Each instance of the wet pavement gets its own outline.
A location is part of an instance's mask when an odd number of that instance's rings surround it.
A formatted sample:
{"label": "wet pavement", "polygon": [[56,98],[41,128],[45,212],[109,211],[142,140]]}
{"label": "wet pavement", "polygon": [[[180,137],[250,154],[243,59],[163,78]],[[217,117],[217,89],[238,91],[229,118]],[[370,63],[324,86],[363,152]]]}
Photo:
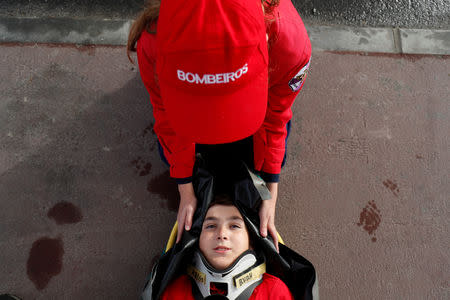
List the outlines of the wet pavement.
{"label": "wet pavement", "polygon": [[293,0],[297,9],[308,23],[335,25],[343,25],[359,27],[393,27],[431,29],[450,29],[450,3],[446,0],[344,0]]}
{"label": "wet pavement", "polygon": [[[341,25],[359,27],[390,27],[432,29],[450,29],[450,6],[448,0],[345,0],[292,0],[295,6],[304,20],[308,23],[322,25]],[[19,0],[2,0],[0,4],[0,17],[51,18],[63,18],[67,17],[79,19],[83,18],[98,19],[134,19],[146,1],[142,0]]]}
{"label": "wet pavement", "polygon": [[[128,62],[124,47],[52,45],[40,44],[1,44],[0,103],[0,249],[0,291],[14,293],[26,299],[137,299],[153,261],[162,251],[176,216],[178,198],[175,185],[157,154],[151,106],[135,66]],[[286,243],[312,261],[318,271],[321,299],[449,299],[450,241],[449,237],[450,147],[449,57],[319,51],[315,49],[308,79],[294,106],[293,126],[288,145],[288,162],[282,173],[277,213],[277,225]]]}

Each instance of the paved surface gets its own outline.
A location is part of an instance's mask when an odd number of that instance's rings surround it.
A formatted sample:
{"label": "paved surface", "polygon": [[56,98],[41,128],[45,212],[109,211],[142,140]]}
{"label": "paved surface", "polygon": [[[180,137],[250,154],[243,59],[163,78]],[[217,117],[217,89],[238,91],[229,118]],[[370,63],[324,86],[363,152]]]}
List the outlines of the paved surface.
{"label": "paved surface", "polygon": [[[156,151],[151,106],[136,69],[127,60],[124,47],[2,44],[1,48],[0,99],[0,246],[0,291],[14,292],[25,299],[137,299],[152,262],[161,251],[176,216],[177,200],[176,189]],[[295,103],[293,129],[289,142],[288,164],[283,171],[277,213],[277,224],[287,244],[311,260],[318,270],[321,299],[448,299],[450,295],[449,235],[450,151],[449,58],[439,56],[410,56],[327,52],[315,49],[310,75],[304,89]]]}
{"label": "paved surface", "polygon": [[[449,7],[444,0],[418,1],[413,0],[354,2],[305,0],[297,3],[308,29],[314,48],[312,65],[307,84],[294,105],[294,123],[289,143],[288,164],[283,170],[277,212],[277,224],[287,244],[311,260],[318,270],[321,299],[450,299],[449,209],[450,173],[449,29]],[[0,257],[0,292],[13,292],[26,299],[137,299],[153,261],[162,250],[176,216],[178,201],[175,185],[157,155],[151,107],[135,66],[128,62],[123,47],[131,20],[143,1],[17,1],[3,0],[0,4],[0,130]]]}
{"label": "paved surface", "polygon": [[297,8],[301,13],[303,18],[309,22],[314,24],[343,25],[359,27],[391,27],[433,29],[450,29],[450,5],[448,0],[344,0],[293,0]]}
{"label": "paved surface", "polygon": [[143,6],[146,0],[57,0],[2,0],[0,4],[0,16],[17,17],[45,18],[64,17],[87,18],[103,19],[101,18],[113,19],[134,18]]}
{"label": "paved surface", "polygon": [[[348,0],[344,1],[338,0],[292,0],[302,16],[308,23],[324,25],[341,25],[359,27],[390,27],[430,29],[450,29],[450,6],[448,0]],[[106,19],[133,19],[145,1],[141,0],[36,0],[2,0],[0,4],[0,16],[42,18],[66,17]]]}

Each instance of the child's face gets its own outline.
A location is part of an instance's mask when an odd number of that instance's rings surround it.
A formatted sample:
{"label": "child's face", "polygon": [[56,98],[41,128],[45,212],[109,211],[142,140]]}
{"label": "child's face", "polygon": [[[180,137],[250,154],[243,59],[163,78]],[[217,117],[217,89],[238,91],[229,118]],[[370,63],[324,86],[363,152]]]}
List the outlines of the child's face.
{"label": "child's face", "polygon": [[199,246],[201,252],[210,264],[215,268],[219,270],[225,269],[229,266],[245,251],[249,249],[249,237],[247,229],[240,213],[235,206],[214,205],[208,210],[202,226],[202,230],[200,235]]}

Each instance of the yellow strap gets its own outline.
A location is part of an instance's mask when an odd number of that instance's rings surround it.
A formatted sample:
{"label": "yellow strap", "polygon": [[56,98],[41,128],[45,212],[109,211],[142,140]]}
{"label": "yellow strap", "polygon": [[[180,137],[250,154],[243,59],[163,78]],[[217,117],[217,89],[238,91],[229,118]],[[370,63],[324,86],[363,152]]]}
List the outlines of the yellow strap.
{"label": "yellow strap", "polygon": [[177,231],[178,225],[177,221],[176,221],[171,231],[171,233],[167,243],[166,246],[165,252],[166,252],[172,248],[175,243],[177,235]]}
{"label": "yellow strap", "polygon": [[279,243],[283,244],[284,246],[285,244],[282,238],[278,232],[277,233]]}
{"label": "yellow strap", "polygon": [[238,277],[234,278],[234,285],[238,288],[245,284],[259,279],[261,275],[265,273],[266,271],[266,265],[267,264],[263,263],[248,272]]}
{"label": "yellow strap", "polygon": [[191,265],[188,265],[187,270],[187,274],[193,278],[195,280],[203,284],[204,286],[206,283],[206,274],[198,270],[198,269]]}

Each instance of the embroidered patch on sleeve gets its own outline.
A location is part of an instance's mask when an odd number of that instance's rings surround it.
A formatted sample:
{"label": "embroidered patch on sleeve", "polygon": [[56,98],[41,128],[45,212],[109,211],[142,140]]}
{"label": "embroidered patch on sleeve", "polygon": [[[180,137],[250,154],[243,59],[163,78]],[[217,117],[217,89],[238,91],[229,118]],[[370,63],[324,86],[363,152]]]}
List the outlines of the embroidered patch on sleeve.
{"label": "embroidered patch on sleeve", "polygon": [[310,59],[306,65],[289,81],[289,85],[292,91],[294,92],[298,91],[301,87],[306,76],[308,69],[309,68],[311,59]]}

